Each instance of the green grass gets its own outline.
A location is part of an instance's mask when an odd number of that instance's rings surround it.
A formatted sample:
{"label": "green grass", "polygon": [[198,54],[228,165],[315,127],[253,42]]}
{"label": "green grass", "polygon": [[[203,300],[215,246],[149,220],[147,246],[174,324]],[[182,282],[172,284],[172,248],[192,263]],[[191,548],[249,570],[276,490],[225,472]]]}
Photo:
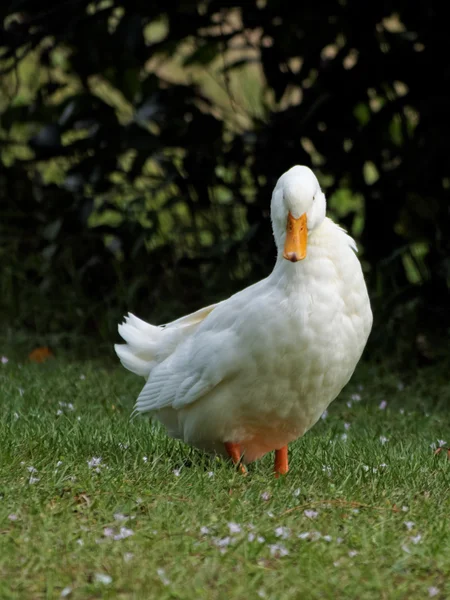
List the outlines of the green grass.
{"label": "green grass", "polygon": [[[18,353],[3,347],[0,353],[9,356],[9,362],[0,366],[0,599],[59,598],[64,588],[71,588],[69,598],[245,599],[258,597],[276,599],[343,598],[360,599],[429,598],[429,588],[438,588],[437,599],[450,598],[450,464],[444,451],[436,457],[429,445],[441,438],[450,440],[450,388],[445,373],[424,371],[398,390],[399,377],[380,367],[361,366],[353,380],[313,430],[291,447],[291,470],[287,477],[274,480],[270,455],[253,466],[245,479],[223,460],[210,459],[164,436],[162,431],[143,418],[129,422],[130,409],[142,382],[111,362],[79,361],[62,354],[42,365],[29,364]],[[133,531],[133,536],[114,540],[122,526]],[[102,457],[97,473],[89,464],[93,457]],[[98,582],[98,575],[109,575],[111,583]],[[378,408],[382,399],[388,401],[386,410]],[[130,517],[128,521],[117,521],[117,514]],[[361,395],[361,401],[350,400],[355,392]],[[309,531],[311,539],[298,538]],[[384,445],[379,436],[390,439]]]}

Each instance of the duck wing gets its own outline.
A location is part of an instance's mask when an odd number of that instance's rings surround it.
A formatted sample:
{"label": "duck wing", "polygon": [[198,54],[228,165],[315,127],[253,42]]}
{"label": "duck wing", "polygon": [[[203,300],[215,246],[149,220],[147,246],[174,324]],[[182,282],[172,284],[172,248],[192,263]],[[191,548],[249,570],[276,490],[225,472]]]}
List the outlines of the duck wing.
{"label": "duck wing", "polygon": [[193,403],[215,388],[219,383],[228,378],[239,369],[238,338],[232,331],[205,331],[185,340],[171,355],[153,369],[135,404],[134,413],[140,413],[159,410],[170,407],[174,409],[179,409]]}

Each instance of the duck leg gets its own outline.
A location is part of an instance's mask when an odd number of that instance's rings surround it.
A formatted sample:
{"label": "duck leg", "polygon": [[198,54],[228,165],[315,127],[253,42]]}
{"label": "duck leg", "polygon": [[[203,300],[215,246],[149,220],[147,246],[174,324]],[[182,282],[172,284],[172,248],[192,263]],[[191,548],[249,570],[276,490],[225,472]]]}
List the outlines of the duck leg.
{"label": "duck leg", "polygon": [[[436,455],[440,454],[443,450],[443,449],[441,446],[434,451],[434,455]],[[449,461],[450,459],[450,448],[448,449],[447,450],[447,457]]]}
{"label": "duck leg", "polygon": [[288,462],[288,447],[287,445],[275,451],[275,461],[274,465],[275,477],[277,478],[281,475],[286,475],[289,469]]}
{"label": "duck leg", "polygon": [[247,470],[245,466],[241,461],[242,458],[240,446],[238,443],[226,442],[224,445],[227,453],[235,465],[239,465],[239,468],[242,474],[247,474]]}

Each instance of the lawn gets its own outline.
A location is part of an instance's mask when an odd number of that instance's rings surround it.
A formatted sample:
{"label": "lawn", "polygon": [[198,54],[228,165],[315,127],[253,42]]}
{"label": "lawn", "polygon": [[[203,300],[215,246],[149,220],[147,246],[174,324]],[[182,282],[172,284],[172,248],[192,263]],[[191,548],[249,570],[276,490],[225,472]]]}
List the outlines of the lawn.
{"label": "lawn", "polygon": [[450,464],[445,450],[435,455],[433,447],[450,439],[450,389],[446,372],[427,369],[404,381],[386,367],[361,365],[350,384],[311,432],[291,446],[291,470],[287,477],[275,480],[270,455],[253,466],[244,478],[223,460],[208,458],[168,438],[146,419],[129,420],[132,404],[143,382],[109,360],[80,360],[62,353],[42,364],[29,363],[24,352],[2,345],[0,371],[0,596],[1,600],[35,598],[245,599],[249,598],[286,599],[332,598],[371,599],[450,598]]}

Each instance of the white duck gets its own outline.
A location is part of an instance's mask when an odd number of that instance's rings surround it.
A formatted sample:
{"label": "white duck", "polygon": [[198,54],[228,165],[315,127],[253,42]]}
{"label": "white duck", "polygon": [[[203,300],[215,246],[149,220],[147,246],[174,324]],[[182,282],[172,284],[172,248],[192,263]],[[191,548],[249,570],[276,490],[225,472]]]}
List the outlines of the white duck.
{"label": "white duck", "polygon": [[309,430],[350,379],[365,346],[372,324],[371,308],[354,240],[326,216],[326,201],[314,173],[305,166],[295,166],[280,177],[272,194],[271,217],[278,254],[275,266],[270,276],[217,304],[209,306],[162,327],[151,325],[130,314],[119,327],[119,333],[127,343],[114,347],[124,367],[148,379],[135,404],[135,412],[152,414],[166,427],[169,435],[208,451],[228,454],[235,463],[250,462],[275,449],[275,471],[277,475],[288,471],[287,445]]}

